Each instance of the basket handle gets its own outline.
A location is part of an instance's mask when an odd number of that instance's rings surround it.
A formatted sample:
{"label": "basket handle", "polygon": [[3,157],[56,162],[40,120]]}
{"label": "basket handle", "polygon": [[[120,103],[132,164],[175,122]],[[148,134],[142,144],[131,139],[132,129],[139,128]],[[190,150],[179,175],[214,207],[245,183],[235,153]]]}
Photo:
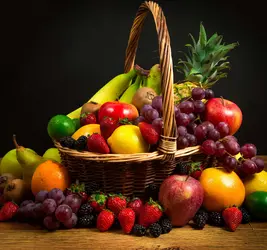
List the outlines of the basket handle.
{"label": "basket handle", "polygon": [[124,72],[127,72],[133,68],[136,55],[137,48],[140,36],[144,23],[149,11],[152,13],[155,23],[158,36],[159,46],[160,59],[160,63],[162,78],[161,84],[162,84],[163,113],[163,118],[164,128],[163,128],[159,144],[158,150],[165,155],[164,160],[173,159],[177,148],[176,144],[177,134],[176,124],[174,110],[173,80],[173,65],[171,52],[170,39],[165,17],[162,10],[158,4],[154,2],[150,1],[146,1],[141,4],[136,14],[133,25],[131,29],[127,47],[126,52],[126,56],[125,63]]}

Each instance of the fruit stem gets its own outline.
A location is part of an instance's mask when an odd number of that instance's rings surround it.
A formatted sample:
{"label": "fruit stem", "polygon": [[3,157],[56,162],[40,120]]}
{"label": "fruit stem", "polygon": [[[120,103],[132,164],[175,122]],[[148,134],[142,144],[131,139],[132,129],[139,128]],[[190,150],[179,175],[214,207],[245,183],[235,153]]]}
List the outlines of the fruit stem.
{"label": "fruit stem", "polygon": [[150,72],[148,71],[150,70],[146,70],[144,69],[140,66],[136,64],[135,64],[134,68],[137,72],[139,74],[142,76],[148,76]]}
{"label": "fruit stem", "polygon": [[0,184],[2,184],[6,182],[8,178],[6,177],[8,176],[0,176]]}
{"label": "fruit stem", "polygon": [[13,140],[14,144],[17,149],[20,148],[20,147],[17,142],[16,139],[16,135],[14,133],[13,138]]}
{"label": "fruit stem", "polygon": [[222,105],[225,106],[225,102],[223,97],[221,95],[220,99],[221,97]]}

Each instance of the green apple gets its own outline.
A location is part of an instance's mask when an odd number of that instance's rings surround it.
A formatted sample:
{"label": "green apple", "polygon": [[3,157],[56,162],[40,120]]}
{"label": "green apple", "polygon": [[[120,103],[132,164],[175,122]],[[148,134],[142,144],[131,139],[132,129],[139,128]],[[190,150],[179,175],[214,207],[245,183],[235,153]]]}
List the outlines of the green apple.
{"label": "green apple", "polygon": [[53,160],[59,163],[61,163],[61,158],[59,152],[57,148],[50,148],[46,150],[43,156],[46,160],[47,159]]}

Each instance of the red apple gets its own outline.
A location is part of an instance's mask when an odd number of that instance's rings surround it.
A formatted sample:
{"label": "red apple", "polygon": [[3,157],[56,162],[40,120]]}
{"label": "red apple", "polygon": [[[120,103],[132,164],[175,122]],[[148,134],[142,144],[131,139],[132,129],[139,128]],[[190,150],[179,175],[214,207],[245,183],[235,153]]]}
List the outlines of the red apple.
{"label": "red apple", "polygon": [[131,121],[137,118],[139,114],[137,109],[134,105],[122,102],[117,101],[113,101],[111,102],[107,102],[103,104],[100,108],[98,112],[98,119],[99,123],[101,122],[103,118],[108,117],[113,118],[114,120],[125,119],[123,118],[128,118],[129,121]]}
{"label": "red apple", "polygon": [[209,121],[215,125],[215,126],[220,122],[226,122],[228,125],[230,129],[230,134],[232,135],[236,133],[240,127],[242,123],[242,113],[239,107],[234,103],[228,100],[221,98],[212,98],[206,103],[205,118],[205,120]]}
{"label": "red apple", "polygon": [[204,196],[204,192],[202,187],[199,181],[189,176],[183,175],[171,175],[163,181],[160,187],[159,196],[159,200],[164,208],[166,213],[171,220],[173,226],[183,226],[187,224],[194,216],[201,206],[203,201]]}

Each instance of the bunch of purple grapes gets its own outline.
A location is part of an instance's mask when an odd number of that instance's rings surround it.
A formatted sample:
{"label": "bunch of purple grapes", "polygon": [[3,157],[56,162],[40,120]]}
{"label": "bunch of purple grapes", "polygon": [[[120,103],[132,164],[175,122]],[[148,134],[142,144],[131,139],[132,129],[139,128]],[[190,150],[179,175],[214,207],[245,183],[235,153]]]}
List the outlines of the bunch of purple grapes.
{"label": "bunch of purple grapes", "polygon": [[135,123],[137,126],[139,122],[146,122],[152,125],[159,134],[160,134],[163,126],[162,111],[162,96],[157,96],[153,98],[151,105],[149,104],[145,104],[140,111],[140,116],[136,118]]}
{"label": "bunch of purple grapes", "polygon": [[35,202],[32,200],[27,200],[21,203],[20,207],[18,211],[18,219],[23,221],[27,220],[42,221],[43,225],[49,230],[54,230],[58,229],[62,226],[68,229],[75,228],[78,219],[76,214],[80,207],[82,202],[81,197],[75,194],[71,194],[65,197],[64,193],[59,189],[55,188],[48,192],[46,191],[41,191],[36,194],[35,198]]}

